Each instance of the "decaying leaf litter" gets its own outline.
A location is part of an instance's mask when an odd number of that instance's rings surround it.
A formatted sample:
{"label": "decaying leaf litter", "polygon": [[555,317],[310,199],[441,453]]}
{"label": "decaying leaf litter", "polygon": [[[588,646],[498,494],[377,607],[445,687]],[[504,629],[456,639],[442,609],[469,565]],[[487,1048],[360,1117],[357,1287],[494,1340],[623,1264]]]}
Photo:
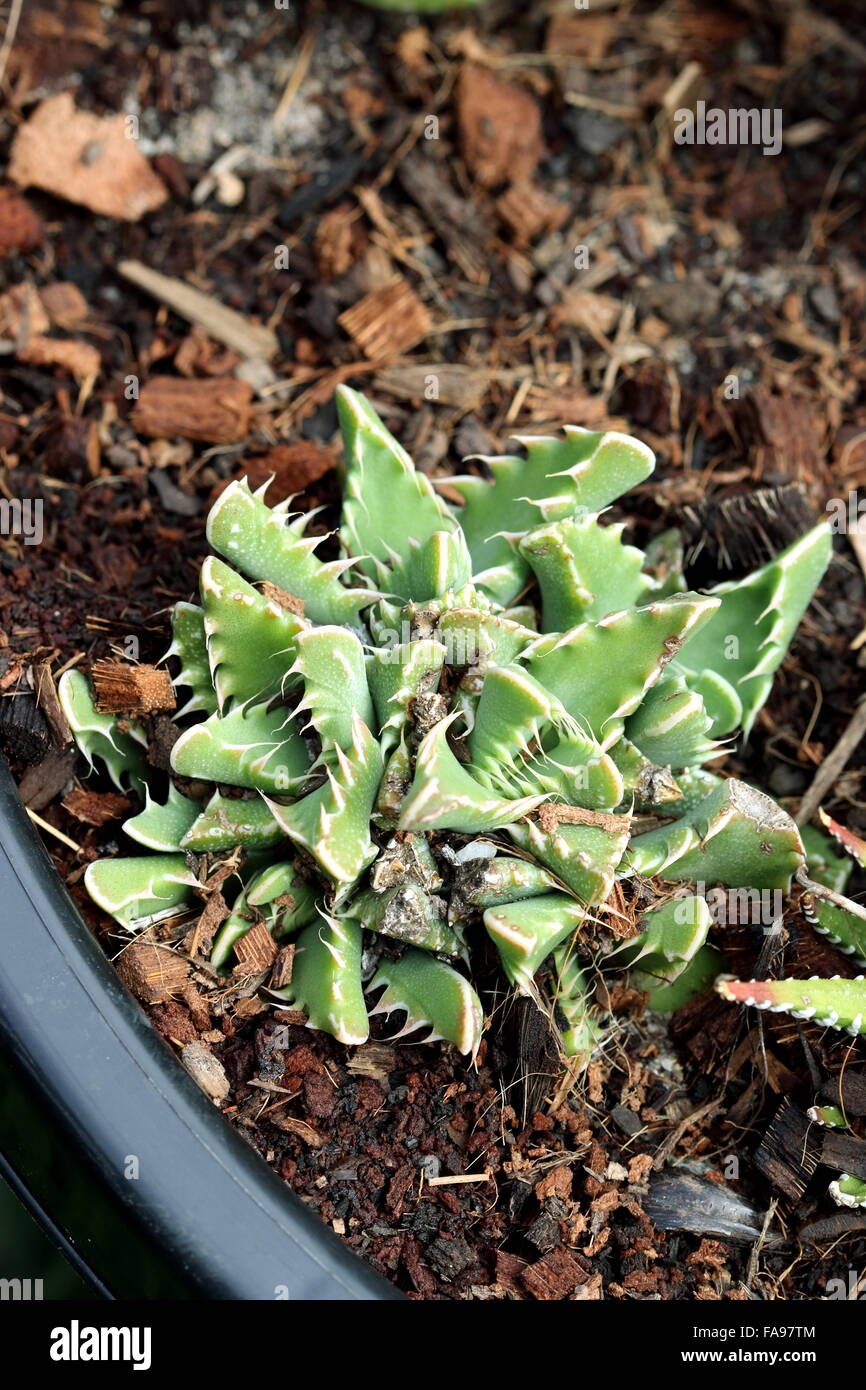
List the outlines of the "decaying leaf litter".
{"label": "decaying leaf litter", "polygon": [[[647,38],[605,13],[591,40],[560,17],[505,27],[496,11],[428,28],[366,15],[360,58],[329,9],[308,7],[278,78],[261,83],[276,110],[307,33],[314,37],[306,82],[338,65],[324,99],[301,84],[284,116],[300,149],[343,124],[355,145],[340,168],[319,149],[318,178],[252,160],[243,203],[219,202],[220,169],[205,201],[194,190],[217,159],[168,148],[192,101],[193,58],[232,41],[206,32],[197,49],[162,38],[178,74],[175,94],[141,104],[142,123],[161,110],[148,157],[172,195],[156,213],[119,231],[108,221],[100,251],[109,297],[90,270],[92,216],[31,192],[25,205],[51,227],[50,245],[78,248],[74,277],[100,336],[49,325],[37,336],[97,349],[104,380],[14,357],[7,394],[33,415],[21,430],[6,403],[13,478],[19,496],[41,475],[57,521],[47,547],[9,546],[6,692],[26,688],[34,660],[87,665],[133,632],[143,661],[159,657],[165,623],[152,598],[187,598],[195,582],[189,538],[217,489],[255,457],[282,470],[287,492],[318,472],[310,501],[334,499],[326,471],[335,430],[328,403],[339,380],[367,388],[426,469],[469,452],[503,452],[511,429],[541,431],[563,421],[630,428],[659,454],[664,485],[646,489],[642,544],[688,508],[760,485],[797,484],[814,516],[857,482],[859,386],[856,325],[862,313],[856,218],[846,217],[857,141],[847,142],[829,184],[811,94],[796,85],[797,62],[815,51],[811,82],[824,70],[841,109],[858,73],[855,51],[806,17],[755,34],[748,18],[658,14]],[[571,1134],[563,1117],[522,1136],[499,1115],[497,1087],[510,1085],[514,1044],[500,1043],[483,1102],[477,1079],[436,1055],[406,1083],[458,1110],[448,1123],[460,1137],[445,1165],[467,1171],[529,1156],[530,1173],[485,1227],[492,1182],[399,1189],[422,1174],[412,1142],[357,1176],[314,1185],[336,1167],[321,1096],[347,1073],[339,1055],[328,1058],[318,1085],[309,1058],[273,1081],[282,1048],[248,1048],[262,1032],[253,970],[240,986],[233,1038],[204,1045],[235,1055],[235,1075],[303,1091],[305,1100],[277,1109],[275,1162],[355,1241],[372,1204],[380,1216],[372,1257],[424,1296],[578,1296],[721,1294],[749,1273],[741,1252],[690,1237],[653,1237],[641,1248],[641,1162],[674,1136],[673,1156],[741,1154],[724,1120],[747,1128],[743,1166],[781,1091],[812,1101],[795,1026],[777,1032],[750,1080],[755,1029],[737,1049],[713,1000],[674,1022],[683,1060],[723,1056],[734,1088],[713,1110],[685,1069],[686,1102],[665,1099],[656,1118],[640,1114],[670,1088],[646,1077],[633,1051],[669,1045],[627,1022],[623,1048],[586,1093],[587,1109]],[[856,563],[844,544],[783,675],[779,699],[760,716],[742,771],[761,758],[777,796],[801,794],[854,713],[862,609]],[[661,129],[651,157],[667,206],[647,187],[643,130],[688,60],[701,62],[724,101],[766,77],[759,58],[780,68],[788,127],[807,126],[779,159],[737,169],[730,150],[671,152]],[[277,331],[283,356],[232,362],[230,347],[123,287],[118,267],[129,258],[205,285],[215,301]],[[226,383],[209,397],[223,413],[246,378],[246,433],[234,442],[216,417],[213,440],[176,433],[178,415],[146,434],[132,426],[122,381],[137,368],[144,386],[161,377],[191,384],[179,417],[208,421],[199,384]],[[496,185],[503,154],[478,138],[467,71],[478,65],[496,81],[505,158],[533,183],[523,207],[559,204],[527,231],[513,226],[522,191]],[[205,1037],[207,981],[192,979],[189,998],[154,1007],[175,1043]],[[798,973],[832,973],[838,958],[793,917]],[[41,808],[91,859],[104,850],[106,834],[55,809],[50,799]],[[85,24],[78,71],[99,115],[122,106],[102,89]],[[856,829],[856,753],[825,806]],[[418,326],[384,353],[396,280]],[[739,56],[734,73],[714,73],[721,24]],[[9,282],[54,285],[21,251]],[[572,283],[574,243],[588,244],[595,280]],[[753,944],[731,942],[725,942],[741,979],[753,974]],[[24,93],[39,86],[25,27],[19,50]],[[643,55],[624,94],[618,52],[628,41]],[[425,403],[424,384],[444,357],[447,398]],[[772,1293],[775,1254],[767,1242],[758,1261],[759,1287]],[[355,1158],[345,1096],[331,1123]],[[793,1292],[819,1292],[801,1281],[828,1271],[807,1262],[793,1273]],[[438,101],[439,141],[424,141],[420,120]],[[290,247],[289,283],[273,274],[274,246]],[[739,368],[742,398],[726,401],[720,385]],[[253,70],[269,36],[244,35]],[[550,1192],[531,1164],[563,1169]],[[81,573],[90,579],[87,627],[81,623]],[[601,115],[622,127],[601,150]],[[480,1118],[467,1124],[459,1098],[468,1092]],[[136,325],[129,346],[103,326]],[[298,1048],[317,1049],[316,1035],[291,1032]],[[391,1140],[387,1104],[374,1123]],[[534,136],[526,101],[543,111]],[[328,1212],[339,1180],[344,1212]],[[597,1133],[610,1155],[584,1149]],[[33,599],[30,572],[48,586]]]}

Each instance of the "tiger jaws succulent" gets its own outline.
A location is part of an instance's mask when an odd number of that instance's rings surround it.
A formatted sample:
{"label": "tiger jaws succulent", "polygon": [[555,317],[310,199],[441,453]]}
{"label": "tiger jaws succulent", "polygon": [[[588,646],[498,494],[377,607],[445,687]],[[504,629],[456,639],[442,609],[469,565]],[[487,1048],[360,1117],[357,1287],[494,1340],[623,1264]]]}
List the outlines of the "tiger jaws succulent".
{"label": "tiger jaws succulent", "polygon": [[370,1015],[393,1015],[396,1036],[427,1034],[475,1054],[485,1019],[472,968],[489,955],[515,990],[535,998],[549,981],[566,1052],[586,1058],[600,1039],[587,956],[599,954],[592,927],[618,879],[642,884],[646,906],[639,935],[613,953],[611,965],[632,969],[642,987],[662,987],[706,969],[705,946],[711,921],[702,885],[723,884],[734,890],[785,890],[807,861],[802,838],[790,816],[759,790],[706,768],[737,730],[749,731],[831,554],[830,529],[822,523],[757,572],[703,594],[687,591],[673,532],[640,551],[605,509],[652,474],[654,454],[634,437],[567,426],[559,436],[522,438],[523,454],[485,460],[487,467],[437,486],[419,472],[363,395],[342,387],[337,398],[345,449],[343,510],[337,541],[308,534],[309,519],[235,481],[215,501],[206,526],[214,554],[201,567],[199,603],[178,603],[173,615],[174,684],[185,692],[167,789],[146,762],[147,729],[97,713],[84,675],[69,671],[61,683],[62,703],[84,754],[102,763],[116,784],[143,793],[143,806],[123,827],[143,853],[91,863],[84,879],[93,898],[127,930],[201,910],[202,875],[219,861],[232,865],[236,895],[213,943],[213,965],[225,970],[254,924],[295,945],[292,979],[264,997],[305,1011],[309,1025],[352,1045],[367,1039]]}

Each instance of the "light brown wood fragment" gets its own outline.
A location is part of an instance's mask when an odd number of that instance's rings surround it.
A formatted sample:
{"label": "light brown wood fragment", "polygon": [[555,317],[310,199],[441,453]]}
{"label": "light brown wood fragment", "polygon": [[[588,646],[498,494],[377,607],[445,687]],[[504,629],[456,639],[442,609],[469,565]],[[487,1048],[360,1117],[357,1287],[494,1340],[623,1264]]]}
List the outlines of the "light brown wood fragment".
{"label": "light brown wood fragment", "polygon": [[236,942],[234,949],[237,962],[235,969],[246,975],[256,974],[268,969],[273,965],[277,954],[277,945],[263,922],[257,922],[245,935]]}
{"label": "light brown wood fragment", "polygon": [[187,982],[189,971],[189,963],[172,950],[137,939],[124,949],[117,960],[117,972],[128,989],[145,1003],[161,1003],[182,992]]}
{"label": "light brown wood fragment", "polygon": [[225,444],[241,442],[248,434],[251,426],[253,389],[248,383],[230,379],[192,380],[158,376],[152,378],[143,388],[132,418],[134,429],[145,436],[164,439],[178,436],[201,442]]}
{"label": "light brown wood fragment", "polygon": [[263,581],[259,587],[263,596],[285,610],[300,618],[304,618],[305,608],[304,600],[290,593],[270,581]]}
{"label": "light brown wood fragment", "polygon": [[372,362],[399,356],[424,338],[432,326],[429,311],[403,276],[396,275],[382,287],[372,291],[340,316],[338,322]]}
{"label": "light brown wood fragment", "polygon": [[291,983],[293,971],[293,962],[295,950],[294,945],[290,943],[278,950],[269,984],[270,989],[282,989]]}
{"label": "light brown wood fragment", "polygon": [[245,358],[259,358],[268,361],[277,355],[279,343],[274,331],[261,324],[256,324],[210,295],[175,277],[168,276],[134,260],[124,260],[117,265],[121,275],[167,305],[182,317],[205,330],[208,335]]}
{"label": "light brown wood fragment", "polygon": [[102,660],[93,664],[92,673],[96,708],[103,713],[148,714],[160,711],[173,711],[177,705],[169,673],[164,669],[146,665],[131,665],[120,661]]}
{"label": "light brown wood fragment", "polygon": [[629,828],[631,823],[630,816],[619,816],[578,807],[546,802],[539,809],[537,815],[539,824],[544,833],[553,834],[560,824],[574,824],[595,827],[617,834]]}
{"label": "light brown wood fragment", "polygon": [[142,154],[134,138],[130,138],[127,119],[123,114],[101,117],[76,109],[72,93],[67,90],[42,101],[18,130],[13,142],[7,176],[21,187],[36,187],[89,209],[94,213],[132,222],[165,203],[169,193]]}

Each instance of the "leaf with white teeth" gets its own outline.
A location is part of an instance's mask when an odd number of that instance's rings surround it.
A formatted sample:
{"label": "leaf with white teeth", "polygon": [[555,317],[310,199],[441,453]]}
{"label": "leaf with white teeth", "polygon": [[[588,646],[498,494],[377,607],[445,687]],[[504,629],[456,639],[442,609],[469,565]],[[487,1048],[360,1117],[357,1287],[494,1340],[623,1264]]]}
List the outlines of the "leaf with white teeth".
{"label": "leaf with white teeth", "polygon": [[208,517],[207,534],[210,544],[253,581],[270,581],[293,596],[304,601],[306,619],[314,623],[358,624],[360,612],[379,596],[376,592],[363,588],[349,588],[341,582],[341,575],[351,567],[352,561],[338,560],[323,563],[314,553],[323,538],[304,536],[305,516],[287,523],[287,502],[270,509],[262,498],[262,489],[253,494],[245,480],[229,484],[214,504]]}
{"label": "leaf with white teeth", "polygon": [[630,821],[628,817],[612,818],[609,826],[561,823],[547,832],[533,820],[508,827],[508,833],[519,848],[530,854],[572,892],[584,906],[599,904],[608,898],[629,840]]}
{"label": "leaf with white teeth", "polygon": [[370,819],[383,772],[382,758],[378,745],[367,726],[355,717],[352,748],[346,752],[337,744],[334,750],[334,760],[325,767],[325,780],[321,786],[287,807],[265,798],[273,816],[285,835],[310,853],[334,885],[338,901],[343,899],[376,856],[377,848],[370,836]]}
{"label": "leaf with white teeth", "polygon": [[488,909],[483,915],[484,926],[497,948],[507,977],[520,993],[530,995],[534,994],[534,976],[546,958],[584,919],[584,908],[561,892],[547,895]]}
{"label": "leaf with white teeth", "polygon": [[706,711],[701,696],[690,690],[681,676],[664,676],[648,693],[636,713],[626,720],[625,735],[654,765],[674,767],[693,766],[718,755],[721,749],[707,736],[714,723]]}
{"label": "leaf with white teeth", "polygon": [[356,717],[369,727],[373,726],[375,716],[367,682],[363,647],[356,636],[344,628],[326,625],[310,629],[297,637],[297,657],[291,674],[301,683],[304,693],[295,713],[297,717],[308,716],[308,726],[315,730],[322,743],[324,761],[332,761],[335,747],[346,750],[352,747]]}
{"label": "leaf with white teeth", "polygon": [[306,744],[293,725],[290,712],[284,708],[269,710],[265,704],[237,706],[224,716],[214,715],[184,732],[172,748],[171,761],[174,772],[181,776],[274,793],[284,793],[300,785],[309,774],[309,761]]}
{"label": "leaf with white teeth", "polygon": [[148,774],[144,753],[147,747],[147,737],[140,724],[126,719],[122,731],[115,716],[99,712],[94,703],[89,683],[83,674],[75,670],[65,671],[58,684],[58,698],[78,748],[92,769],[96,758],[104,765],[113,784],[121,791],[130,786],[143,794]]}
{"label": "leaf with white teeth", "polygon": [[564,1015],[567,1025],[561,1034],[563,1050],[567,1057],[580,1059],[582,1065],[588,1064],[602,1040],[602,1031],[591,1013],[594,991],[586,972],[580,967],[578,955],[567,940],[555,950],[553,955],[556,978],[554,997],[557,1008]]}
{"label": "leaf with white teeth", "polygon": [[370,1011],[371,1016],[399,1011],[406,1013],[405,1025],[395,1037],[401,1037],[421,1029],[429,1029],[428,1040],[444,1039],[451,1042],[463,1053],[474,1057],[480,1043],[483,1024],[483,1013],[479,999],[467,980],[453,968],[426,952],[411,948],[398,961],[384,960],[367,989],[372,993],[385,985],[384,991]]}
{"label": "leaf with white teeth", "polygon": [[653,989],[661,982],[672,983],[676,981],[706,942],[712,921],[710,909],[703,896],[691,894],[675,898],[647,913],[644,919],[644,930],[636,937],[628,941],[610,957],[612,964],[626,963],[632,971],[632,985],[638,989]]}
{"label": "leaf with white teeth", "polygon": [[[691,634],[678,658],[679,668],[693,673],[715,672],[735,687],[743,706],[742,725],[747,736],[771,689],[773,677],[786,652],[793,635],[829,563],[832,552],[832,538],[829,525],[823,521],[763,567],[744,578],[716,586],[710,593],[721,603],[711,621]],[[731,728],[715,727],[716,737],[731,732]]]}
{"label": "leaf with white teeth", "polygon": [[194,901],[193,890],[198,881],[187,864],[184,854],[152,855],[98,860],[88,865],[85,875],[85,884],[92,899],[121,925],[132,930],[138,930],[185,911]]}
{"label": "leaf with white teeth", "polygon": [[620,495],[649,476],[654,466],[654,455],[646,445],[633,438],[612,432],[601,434],[566,425],[563,438],[518,435],[517,442],[526,449],[526,459],[512,456],[484,459],[493,474],[492,483],[476,476],[462,476],[449,480],[450,486],[461,494],[465,502],[458,514],[476,569],[476,582],[503,606],[511,602],[525,585],[530,568],[508,540],[508,534],[521,534],[545,522],[554,521],[583,512],[595,513],[606,507]]}
{"label": "leaf with white teeth", "polygon": [[325,916],[306,927],[296,941],[291,984],[273,993],[274,997],[307,1013],[307,1026],[327,1032],[346,1045],[360,1045],[368,1039],[369,1027],[362,983],[361,959],[363,931],[358,923],[349,919]]}
{"label": "leaf with white teeth", "polygon": [[400,829],[407,830],[449,829],[466,833],[475,833],[507,824],[532,810],[545,798],[543,794],[511,800],[494,797],[458,760],[448,744],[447,733],[456,716],[452,714],[435,725],[423,739],[417,753],[415,776],[400,816]]}
{"label": "leaf with white teeth", "polygon": [[866,1034],[866,979],[848,980],[837,976],[830,979],[815,977],[806,980],[794,979],[740,982],[723,976],[717,983],[717,989],[722,998],[752,1007],[786,1013],[795,1018],[813,1021],[817,1024],[843,1030],[854,1036]]}
{"label": "leaf with white teeth", "polygon": [[[436,571],[436,561],[420,558],[420,552],[433,557],[425,548],[434,534],[460,531],[452,515],[427,478],[416,471],[409,455],[392,435],[368,401],[358,393],[342,385],[337,392],[337,405],[344,442],[346,469],[341,536],[346,551],[357,558],[359,568],[382,587],[404,598],[434,598],[451,585],[423,594],[412,593],[404,582],[415,568],[415,583],[429,570]],[[469,566],[467,562],[461,584],[469,580]],[[462,535],[457,539],[465,551]]]}
{"label": "leaf with white teeth", "polygon": [[805,855],[798,830],[791,817],[770,798],[744,783],[732,778],[726,780],[678,820],[634,837],[625,858],[622,876],[658,874],[668,881],[722,883],[730,888],[759,889],[788,889],[793,874],[805,865]]}
{"label": "leaf with white teeth", "polygon": [[647,691],[653,686],[688,636],[707,622],[718,605],[718,600],[689,595],[678,595],[639,609],[610,615],[595,624],[585,623],[565,633],[540,637],[525,650],[520,659],[531,675],[598,739],[604,749],[610,747],[622,734],[624,719],[636,711]]}
{"label": "leaf with white teeth", "polygon": [[200,583],[207,651],[213,685],[222,711],[231,705],[265,702],[284,692],[286,677],[296,655],[296,638],[310,627],[305,621],[262,595],[228,566],[214,557],[207,557],[202,565]]}
{"label": "leaf with white teeth", "polygon": [[177,602],[172,613],[172,642],[163,660],[174,657],[180,662],[180,669],[172,679],[173,688],[183,687],[190,690],[190,699],[173,714],[176,721],[192,713],[201,711],[209,714],[217,712],[217,699],[212,682],[204,624],[204,612],[199,606],[185,602]]}
{"label": "leaf with white teeth", "polygon": [[128,836],[152,851],[166,852],[179,851],[182,847],[182,841],[200,814],[202,809],[199,802],[183,795],[171,782],[166,802],[161,804],[153,800],[147,787],[145,790],[145,809],[123,823],[123,830]]}
{"label": "leaf with white teeth", "polygon": [[642,574],[643,552],[622,542],[623,523],[601,527],[597,515],[588,514],[557,521],[531,530],[519,541],[518,549],[535,574],[541,590],[544,632],[564,632],[583,622],[596,621],[612,613],[635,607],[646,586],[646,576]]}

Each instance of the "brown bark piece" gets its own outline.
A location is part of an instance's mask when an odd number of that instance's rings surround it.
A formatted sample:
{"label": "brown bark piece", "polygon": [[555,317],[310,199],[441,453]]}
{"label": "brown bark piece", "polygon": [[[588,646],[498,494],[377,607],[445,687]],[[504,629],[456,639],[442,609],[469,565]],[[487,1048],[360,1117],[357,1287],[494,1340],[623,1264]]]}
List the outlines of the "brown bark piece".
{"label": "brown bark piece", "polygon": [[515,245],[526,248],[542,231],[558,229],[569,213],[565,204],[544,194],[530,183],[514,183],[496,201],[497,212],[512,232]]}
{"label": "brown bark piece", "polygon": [[102,713],[144,714],[175,710],[176,700],[169,673],[164,669],[146,665],[133,666],[120,661],[104,660],[94,663],[92,673],[96,708]]}
{"label": "brown bark piece", "polygon": [[78,379],[85,380],[97,377],[101,369],[101,360],[98,350],[90,344],[76,341],[55,339],[48,336],[37,335],[30,338],[25,347],[15,352],[19,360],[33,366],[59,367]]}
{"label": "brown bark piece", "polygon": [[431,319],[428,310],[412,288],[402,276],[396,275],[381,288],[372,291],[340,316],[338,321],[351,338],[358,344],[369,360],[376,361],[397,357],[418,343],[430,331]]}
{"label": "brown bark piece", "polygon": [[72,735],[68,722],[60,704],[50,666],[44,662],[35,667],[35,690],[37,704],[50,726],[58,744],[64,747],[72,742]]}
{"label": "brown bark piece", "polygon": [[77,286],[71,282],[59,281],[40,288],[39,294],[44,308],[52,325],[67,329],[73,328],[86,320],[89,312],[87,303]]}
{"label": "brown bark piece", "polygon": [[76,109],[72,93],[66,90],[41,102],[14,137],[8,171],[9,178],[20,187],[37,187],[66,200],[89,208],[92,212],[131,222],[163,205],[169,193],[127,133],[127,119],[122,114],[101,117]]}
{"label": "brown bark piece", "polygon": [[295,948],[293,944],[288,944],[278,950],[269,984],[270,988],[276,990],[284,988],[291,983]]}
{"label": "brown bark piece", "polygon": [[151,438],[171,438],[177,436],[201,442],[226,444],[241,442],[250,431],[253,390],[249,383],[230,379],[202,379],[190,380],[158,376],[151,379],[143,388],[133,415],[133,425],[138,432]]}
{"label": "brown bark piece", "polygon": [[216,888],[208,893],[203,910],[191,931],[184,937],[184,946],[191,957],[209,954],[215,933],[229,914],[229,908],[223,896]]}
{"label": "brown bark piece", "polygon": [[182,992],[188,978],[189,963],[173,951],[144,941],[136,940],[123,951],[117,960],[117,971],[126,987],[142,1001],[150,1004],[161,1003]]}
{"label": "brown bark piece", "polygon": [[129,799],[118,793],[99,793],[76,787],[63,801],[64,808],[77,819],[89,825],[98,827],[124,816],[129,812],[131,805]]}
{"label": "brown bark piece", "polygon": [[229,1096],[230,1084],[222,1064],[202,1041],[193,1041],[184,1046],[181,1052],[181,1062],[192,1078],[214,1103],[218,1104]]}
{"label": "brown bark piece", "polygon": [[235,945],[234,949],[237,962],[235,969],[245,975],[256,974],[269,969],[274,963],[277,953],[277,945],[264,923],[258,921]]}
{"label": "brown bark piece", "polygon": [[587,1281],[587,1274],[565,1249],[559,1246],[547,1253],[543,1258],[527,1268],[521,1276],[523,1284],[533,1298],[543,1301],[553,1301],[565,1299]]}
{"label": "brown bark piece", "polygon": [[630,817],[609,814],[578,807],[547,802],[540,807],[537,814],[540,827],[546,833],[553,834],[560,824],[574,824],[595,827],[613,833],[620,833],[630,827]]}
{"label": "brown bark piece", "polygon": [[267,599],[286,611],[291,613],[303,619],[305,611],[305,604],[304,600],[293,595],[279,586],[269,581],[263,581],[260,586],[261,594]]}
{"label": "brown bark piece", "polygon": [[14,251],[29,251],[44,240],[44,226],[41,220],[26,199],[12,189],[4,187],[0,189],[0,256],[5,256]]}
{"label": "brown bark piece", "polygon": [[519,183],[531,180],[544,151],[540,111],[536,100],[521,87],[496,77],[486,67],[469,62],[462,68],[457,91],[457,111],[463,151],[466,162],[478,182],[488,189],[505,182]]}

